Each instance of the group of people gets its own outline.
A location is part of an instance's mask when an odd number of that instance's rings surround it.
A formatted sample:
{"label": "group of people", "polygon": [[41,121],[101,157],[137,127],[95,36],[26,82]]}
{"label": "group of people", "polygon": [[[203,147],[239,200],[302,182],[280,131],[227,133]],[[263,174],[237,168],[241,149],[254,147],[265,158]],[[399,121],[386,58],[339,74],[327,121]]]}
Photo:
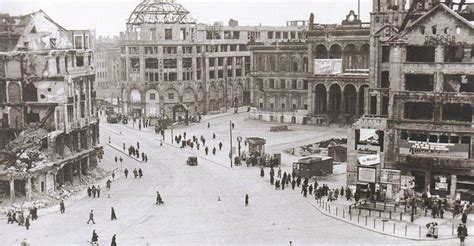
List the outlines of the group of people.
{"label": "group of people", "polygon": [[[94,229],[92,233],[91,244],[94,245],[99,245],[98,242],[99,235],[97,234],[95,230]],[[111,244],[109,245],[113,246],[117,246],[116,238],[116,234],[114,234],[111,240]]]}
{"label": "group of people", "polygon": [[94,185],[93,184],[91,188],[90,185],[87,190],[88,197],[91,198],[91,197],[94,198],[100,198],[100,195],[101,189],[99,184],[97,187]]}
{"label": "group of people", "polygon": [[[216,155],[217,151],[217,147],[213,147],[211,150],[208,145],[207,147],[206,144],[206,140],[204,136],[202,135],[198,138],[199,137],[193,135],[192,138],[190,138],[186,139],[186,133],[185,131],[182,135],[180,134],[175,136],[174,140],[177,144],[181,144],[180,148],[190,147],[192,150],[196,145],[196,149],[199,150],[201,146],[205,146],[204,151],[206,155],[209,155],[209,151],[211,151],[213,155]],[[221,151],[223,147],[223,143],[219,142],[218,147],[219,151]],[[217,138],[216,137],[215,133],[213,133],[213,139]],[[210,123],[208,123],[208,127],[210,127]]]}
{"label": "group of people", "polygon": [[25,217],[25,212],[21,210],[11,210],[7,212],[7,224],[12,224],[17,223],[19,227],[20,226],[25,226],[25,227],[28,231],[32,220],[36,220],[38,218],[37,213],[37,209],[34,205],[33,207],[29,209],[29,213]]}
{"label": "group of people", "polygon": [[[143,176],[143,170],[140,168],[134,168],[133,172],[134,176],[134,178],[139,178],[137,177],[142,178]],[[126,178],[128,178],[129,171],[126,167],[124,170],[125,179]]]}
{"label": "group of people", "polygon": [[[133,156],[137,158],[138,160],[141,157],[141,161],[146,162],[148,162],[148,155],[143,152],[144,151],[140,152],[140,143],[137,141],[136,147],[132,145],[129,146],[128,151],[129,156]],[[122,146],[124,153],[125,151],[125,143],[124,142]],[[117,157],[115,157],[115,162],[117,162]],[[122,158],[120,156],[120,162],[122,162]],[[141,152],[141,156],[140,155]]]}

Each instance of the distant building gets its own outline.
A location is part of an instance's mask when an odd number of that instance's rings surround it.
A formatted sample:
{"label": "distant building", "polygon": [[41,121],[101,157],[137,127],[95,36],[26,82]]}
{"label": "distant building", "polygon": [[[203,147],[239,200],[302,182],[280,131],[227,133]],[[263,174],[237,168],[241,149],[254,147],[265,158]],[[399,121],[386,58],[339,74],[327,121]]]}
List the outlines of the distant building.
{"label": "distant building", "polygon": [[68,30],[61,26],[40,10],[31,14],[12,17],[1,15],[4,21],[0,22],[0,37],[3,45],[0,52],[0,75],[0,140],[0,196],[10,197],[13,201],[16,195],[24,196],[28,199],[35,193],[42,193],[54,190],[61,185],[79,178],[97,165],[97,156],[101,148],[98,144],[99,128],[94,103],[95,93],[94,86],[93,55],[91,43],[94,35],[86,30]]}
{"label": "distant building", "polygon": [[474,158],[472,148],[474,141],[473,121],[474,77],[474,25],[474,4],[453,3],[447,0],[448,5],[435,0],[418,2],[397,0],[390,4],[379,1],[373,1],[373,10],[371,22],[371,34],[370,85],[366,107],[366,115],[354,124],[352,132],[348,140],[348,152],[347,180],[349,185],[368,187],[373,191],[378,189],[389,198],[401,197],[410,192],[429,192],[434,195],[467,201],[474,201]]}
{"label": "distant building", "polygon": [[94,51],[94,66],[96,77],[96,85],[97,99],[105,101],[118,107],[121,105],[121,86],[120,81],[122,76],[121,62],[119,42],[118,37],[109,38],[107,37],[100,37],[95,40]]}
{"label": "distant building", "polygon": [[[248,41],[259,41],[297,38],[303,34],[303,28],[291,26],[285,27],[239,26],[236,20],[229,20],[229,26],[225,26],[221,23],[216,23],[212,25],[198,24],[183,6],[174,1],[165,0],[144,1],[135,8],[127,21],[127,31],[121,34],[121,42],[122,68],[126,71],[122,81],[122,87],[123,109],[126,114],[134,116],[159,116],[166,115],[175,120],[182,119],[186,111],[191,115],[203,114],[241,105],[250,105],[252,99],[250,88],[251,54],[247,47]],[[267,36],[271,32],[276,36]]]}
{"label": "distant building", "polygon": [[305,29],[301,36],[288,35],[280,40],[271,40],[274,42],[251,42],[249,47],[253,55],[252,73],[254,84],[252,88],[254,104],[258,109],[251,115],[256,119],[286,123],[310,124],[327,125],[333,123],[350,124],[363,114],[365,93],[369,85],[368,79],[369,57],[369,38],[370,28],[368,23],[362,23],[354,12],[350,11],[346,18],[340,25],[336,24],[330,25],[292,21],[289,26],[295,26],[299,23]]}

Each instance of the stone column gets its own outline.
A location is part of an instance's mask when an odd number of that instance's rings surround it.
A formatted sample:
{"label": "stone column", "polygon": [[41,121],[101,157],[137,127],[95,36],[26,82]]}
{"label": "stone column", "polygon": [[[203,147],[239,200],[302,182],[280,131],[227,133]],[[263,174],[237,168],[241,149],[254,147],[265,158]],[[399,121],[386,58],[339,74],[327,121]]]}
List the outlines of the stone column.
{"label": "stone column", "polygon": [[15,199],[15,191],[14,184],[14,180],[13,177],[10,181],[10,199],[13,203]]}
{"label": "stone column", "polygon": [[25,190],[26,198],[29,202],[31,200],[32,194],[32,188],[31,179],[29,176],[26,180],[25,185]]}
{"label": "stone column", "polygon": [[457,177],[457,175],[453,175],[455,174],[451,175],[451,183],[450,192],[449,196],[454,200],[456,196]]}
{"label": "stone column", "polygon": [[359,100],[360,100],[359,90],[360,89],[356,88],[356,95],[355,99],[356,100],[355,104],[356,104],[355,108],[356,106],[355,111],[355,115],[361,115],[360,108],[359,110],[360,104]]}

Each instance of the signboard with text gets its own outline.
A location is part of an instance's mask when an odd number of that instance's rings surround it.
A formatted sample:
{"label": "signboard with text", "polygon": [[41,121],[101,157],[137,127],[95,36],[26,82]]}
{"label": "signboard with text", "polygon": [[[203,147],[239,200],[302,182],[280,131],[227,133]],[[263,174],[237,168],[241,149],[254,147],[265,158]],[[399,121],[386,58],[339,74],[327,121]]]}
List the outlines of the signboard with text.
{"label": "signboard with text", "polygon": [[375,183],[376,177],[376,169],[374,168],[358,167],[358,181],[360,182],[364,182]]}
{"label": "signboard with text", "polygon": [[380,176],[380,182],[383,183],[393,184],[400,185],[401,179],[401,172],[400,170],[386,169],[381,169]]}
{"label": "signboard with text", "polygon": [[399,140],[399,153],[402,155],[417,155],[435,157],[447,157],[462,158],[469,159],[469,150],[470,146],[469,144],[441,143],[422,142],[418,141],[404,140]]}

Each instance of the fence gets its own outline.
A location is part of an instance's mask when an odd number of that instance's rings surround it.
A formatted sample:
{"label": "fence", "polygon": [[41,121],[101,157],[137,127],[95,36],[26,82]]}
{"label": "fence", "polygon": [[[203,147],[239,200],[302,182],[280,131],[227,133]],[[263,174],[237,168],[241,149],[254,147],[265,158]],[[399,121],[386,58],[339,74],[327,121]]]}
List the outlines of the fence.
{"label": "fence", "polygon": [[[426,239],[427,229],[425,225],[416,225],[408,222],[411,216],[404,213],[404,208],[395,208],[394,210],[386,211],[363,208],[359,207],[354,209],[352,206],[347,207],[328,202],[321,198],[316,200],[317,206],[322,210],[332,216],[348,221],[348,222],[387,234],[414,239]],[[457,227],[454,223],[448,222],[438,226],[438,235],[443,238],[454,237],[456,232]],[[374,208],[378,208],[376,204]],[[422,209],[417,209],[422,211],[424,213]]]}

